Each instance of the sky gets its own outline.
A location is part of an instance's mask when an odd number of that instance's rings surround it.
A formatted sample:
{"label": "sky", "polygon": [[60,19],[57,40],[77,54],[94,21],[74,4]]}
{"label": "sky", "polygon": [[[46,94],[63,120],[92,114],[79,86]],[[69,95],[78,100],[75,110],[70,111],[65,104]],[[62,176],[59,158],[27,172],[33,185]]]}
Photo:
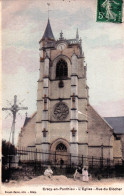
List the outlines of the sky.
{"label": "sky", "polygon": [[[12,105],[14,96],[17,95],[18,105],[21,101],[21,106],[28,106],[28,116],[31,116],[36,110],[37,88],[37,81],[39,77],[39,42],[44,32],[48,18],[48,8],[47,3],[50,3],[50,10],[49,15],[51,26],[55,37],[57,40],[62,29],[63,33],[63,36],[68,39],[75,38],[77,27],[79,31],[79,35],[82,39],[82,45],[87,65],[87,83],[89,87],[90,104],[93,106],[102,117],[111,116],[124,116],[124,40],[124,23],[104,23],[96,22],[97,0],[53,0],[49,1],[37,0],[4,0],[2,3],[2,107],[10,107],[9,101]],[[3,138],[9,140],[12,121],[12,117],[9,112],[2,112],[3,122]],[[16,134],[15,139],[17,143],[18,134],[24,122],[26,111],[22,111],[17,115],[16,124]]]}

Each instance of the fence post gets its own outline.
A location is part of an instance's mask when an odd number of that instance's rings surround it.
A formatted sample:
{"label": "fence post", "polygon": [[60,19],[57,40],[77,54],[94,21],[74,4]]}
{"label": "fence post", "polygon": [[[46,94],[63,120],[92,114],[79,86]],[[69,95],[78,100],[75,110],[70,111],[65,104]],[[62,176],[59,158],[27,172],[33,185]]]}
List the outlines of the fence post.
{"label": "fence post", "polygon": [[94,157],[92,155],[92,169],[94,165],[93,164]]}
{"label": "fence post", "polygon": [[55,152],[55,166],[56,164],[56,150]]}
{"label": "fence post", "polygon": [[82,169],[83,167],[83,158],[84,158],[82,154]]}
{"label": "fence post", "polygon": [[71,166],[71,152],[70,154],[70,168]]}
{"label": "fence post", "polygon": [[36,149],[36,155],[35,158],[37,162],[37,147]]}
{"label": "fence post", "polygon": [[100,166],[102,169],[103,165],[103,159],[104,158],[100,157]]}
{"label": "fence post", "polygon": [[37,159],[37,147],[35,152],[34,150],[35,159],[34,157],[35,165],[35,173],[36,175],[36,171]]}
{"label": "fence post", "polygon": [[107,157],[107,167],[111,166],[110,165],[109,159]]}
{"label": "fence post", "polygon": [[37,161],[37,149],[36,147],[35,158],[36,163]]}

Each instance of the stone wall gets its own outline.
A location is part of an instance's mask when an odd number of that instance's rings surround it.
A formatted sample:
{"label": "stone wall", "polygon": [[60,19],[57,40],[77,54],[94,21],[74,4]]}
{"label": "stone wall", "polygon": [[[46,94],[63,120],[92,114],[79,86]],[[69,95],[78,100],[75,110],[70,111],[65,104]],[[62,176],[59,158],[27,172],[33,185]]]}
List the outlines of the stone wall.
{"label": "stone wall", "polygon": [[114,162],[117,163],[120,159],[121,161],[122,155],[122,147],[121,140],[119,139],[117,140],[115,136],[114,140],[113,151]]}
{"label": "stone wall", "polygon": [[32,115],[32,116],[25,126],[24,125],[22,129],[21,127],[21,131],[19,135],[18,142],[18,147],[25,147],[23,148],[30,146],[35,146],[35,138],[36,140],[35,128],[36,122],[35,124],[36,120],[36,113]]}
{"label": "stone wall", "polygon": [[89,105],[88,108],[88,139],[89,151],[88,155],[91,156],[107,158],[113,159],[113,141],[112,143],[113,133],[112,128],[105,122],[103,118],[101,118],[99,114],[95,111],[91,105]]}

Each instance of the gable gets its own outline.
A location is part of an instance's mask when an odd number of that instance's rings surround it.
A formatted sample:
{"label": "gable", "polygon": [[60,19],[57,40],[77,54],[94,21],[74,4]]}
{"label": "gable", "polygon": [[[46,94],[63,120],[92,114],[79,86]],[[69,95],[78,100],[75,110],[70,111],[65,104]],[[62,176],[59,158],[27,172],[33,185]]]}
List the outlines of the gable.
{"label": "gable", "polygon": [[28,125],[29,122],[33,120],[31,119],[34,119],[36,114],[36,112],[30,117],[26,117],[24,123],[23,128]]}
{"label": "gable", "polygon": [[26,117],[23,127],[22,126],[21,131],[18,137],[18,142],[17,146],[24,146],[22,147],[30,146],[34,146],[35,144],[36,133],[35,130],[36,114],[35,112],[30,118],[28,118]]}
{"label": "gable", "polygon": [[107,121],[100,116],[93,107],[89,104],[88,107],[88,129],[98,129],[98,127],[100,132],[100,130],[105,132],[107,131],[105,130],[110,131],[113,133],[113,128],[109,125]]}

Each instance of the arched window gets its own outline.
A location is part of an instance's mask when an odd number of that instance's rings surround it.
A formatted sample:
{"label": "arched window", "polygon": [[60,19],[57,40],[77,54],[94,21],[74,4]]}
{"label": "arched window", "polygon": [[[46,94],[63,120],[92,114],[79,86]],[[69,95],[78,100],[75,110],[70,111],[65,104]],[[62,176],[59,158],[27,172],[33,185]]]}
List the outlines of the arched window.
{"label": "arched window", "polygon": [[62,59],[60,59],[57,64],[56,67],[56,78],[63,78],[64,76],[64,78],[68,76],[68,69],[66,61],[65,61]]}
{"label": "arched window", "polygon": [[63,143],[59,143],[56,147],[56,151],[62,151],[67,152],[67,148],[66,147]]}

